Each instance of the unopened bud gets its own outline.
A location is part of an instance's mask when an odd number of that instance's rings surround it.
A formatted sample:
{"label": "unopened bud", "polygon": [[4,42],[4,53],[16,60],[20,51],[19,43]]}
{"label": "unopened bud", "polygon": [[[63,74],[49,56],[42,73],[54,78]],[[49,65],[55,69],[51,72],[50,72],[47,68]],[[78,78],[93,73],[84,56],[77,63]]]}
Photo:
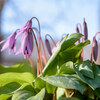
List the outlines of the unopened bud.
{"label": "unopened bud", "polygon": [[[76,26],[76,33],[80,33],[79,30],[78,26]],[[80,39],[77,41],[79,45],[80,42]]]}
{"label": "unopened bud", "polygon": [[80,33],[79,30],[78,26],[76,26],[76,33]]}
{"label": "unopened bud", "polygon": [[93,42],[93,57],[95,61],[97,60],[98,52],[98,44],[96,38]]}
{"label": "unopened bud", "polygon": [[85,19],[84,17],[83,28],[84,40],[87,40],[88,38],[88,34],[87,23],[86,24]]}
{"label": "unopened bud", "polygon": [[51,47],[48,39],[45,39],[45,42],[47,50],[50,56],[52,55]]}

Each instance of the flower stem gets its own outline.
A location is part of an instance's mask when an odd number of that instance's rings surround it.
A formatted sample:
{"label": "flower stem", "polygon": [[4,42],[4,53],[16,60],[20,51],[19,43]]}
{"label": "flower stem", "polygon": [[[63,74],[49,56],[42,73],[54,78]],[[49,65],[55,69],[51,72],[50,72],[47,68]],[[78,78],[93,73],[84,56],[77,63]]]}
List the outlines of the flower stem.
{"label": "flower stem", "polygon": [[40,68],[39,64],[39,60],[37,60],[37,78],[39,75],[39,66]]}
{"label": "flower stem", "polygon": [[57,87],[54,91],[53,96],[53,100],[57,100],[56,95],[56,93]]}
{"label": "flower stem", "polygon": [[42,48],[43,48],[44,60],[45,66],[47,62],[46,52],[45,51],[44,45],[42,39],[41,40]]}
{"label": "flower stem", "polygon": [[43,67],[41,57],[40,51],[38,45],[36,37],[33,30],[30,28],[33,34],[35,41],[37,49],[39,62],[40,66],[40,71],[42,76],[43,76],[42,69],[43,71]]}
{"label": "flower stem", "polygon": [[67,98],[69,97],[67,89],[65,89],[65,94]]}
{"label": "flower stem", "polygon": [[[32,17],[32,19],[36,19],[38,23],[39,32],[38,30],[39,36],[39,43],[38,41],[39,45],[40,58],[42,58],[41,55],[41,50],[40,47],[41,49],[40,45],[40,41],[42,44],[44,56],[45,60],[44,58],[45,65],[47,62],[47,58],[45,52],[44,46],[41,38],[40,25],[38,18],[34,17]],[[41,61],[42,63],[42,60]]]}

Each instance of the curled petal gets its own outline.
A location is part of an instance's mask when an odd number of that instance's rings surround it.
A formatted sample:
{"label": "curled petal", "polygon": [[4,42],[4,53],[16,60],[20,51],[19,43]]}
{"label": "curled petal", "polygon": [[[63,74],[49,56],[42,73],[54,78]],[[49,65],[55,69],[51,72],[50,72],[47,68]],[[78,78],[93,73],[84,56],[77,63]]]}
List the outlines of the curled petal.
{"label": "curled petal", "polygon": [[[80,33],[79,30],[78,26],[76,26],[76,33]],[[80,39],[76,42],[79,44],[80,43]]]}
{"label": "curled petal", "polygon": [[10,37],[9,41],[10,39],[9,44],[9,49],[13,49],[15,45],[16,41],[15,36],[16,36],[16,32]]}
{"label": "curled petal", "polygon": [[21,47],[16,53],[15,55],[17,55],[21,53]]}
{"label": "curled petal", "polygon": [[93,55],[95,62],[97,60],[98,54],[98,44],[96,38],[93,43]]}
{"label": "curled petal", "polygon": [[87,40],[88,38],[88,32],[87,23],[85,22],[85,18],[83,24],[83,29],[84,39]]}
{"label": "curled petal", "polygon": [[78,26],[76,26],[76,33],[80,33],[79,30]]}
{"label": "curled petal", "polygon": [[9,55],[10,55],[13,49],[9,49]]}
{"label": "curled petal", "polygon": [[52,55],[51,47],[48,39],[45,39],[45,42],[47,50],[50,56]]}
{"label": "curled petal", "polygon": [[0,45],[6,41],[7,40],[2,40],[0,43]]}
{"label": "curled petal", "polygon": [[4,51],[8,46],[9,48],[9,38],[4,44],[1,50],[2,51]]}
{"label": "curled petal", "polygon": [[29,32],[28,35],[28,45],[32,53],[33,50],[33,47],[34,45],[32,32]]}
{"label": "curled petal", "polygon": [[25,34],[21,44],[22,53],[25,54],[27,52],[25,51],[28,43],[28,33],[26,31]]}
{"label": "curled petal", "polygon": [[19,35],[25,32],[27,30],[19,30],[19,31],[16,36],[15,39],[17,39]]}

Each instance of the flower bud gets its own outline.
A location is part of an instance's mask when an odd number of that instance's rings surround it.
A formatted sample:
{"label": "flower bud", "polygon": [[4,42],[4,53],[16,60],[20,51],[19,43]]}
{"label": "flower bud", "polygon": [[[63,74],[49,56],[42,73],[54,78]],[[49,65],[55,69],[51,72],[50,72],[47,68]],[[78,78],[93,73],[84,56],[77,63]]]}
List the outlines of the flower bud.
{"label": "flower bud", "polygon": [[48,52],[51,57],[52,54],[51,47],[48,39],[46,37],[45,41],[46,47]]}
{"label": "flower bud", "polygon": [[98,52],[98,44],[96,38],[93,42],[93,57],[95,61],[97,60]]}
{"label": "flower bud", "polygon": [[[76,33],[80,33],[79,30],[78,26],[76,26]],[[80,39],[77,41],[79,45],[80,42]]]}
{"label": "flower bud", "polygon": [[85,19],[84,17],[83,28],[84,40],[87,40],[88,38],[88,34],[87,23],[86,24]]}
{"label": "flower bud", "polygon": [[76,26],[76,33],[80,33],[79,30],[78,26]]}

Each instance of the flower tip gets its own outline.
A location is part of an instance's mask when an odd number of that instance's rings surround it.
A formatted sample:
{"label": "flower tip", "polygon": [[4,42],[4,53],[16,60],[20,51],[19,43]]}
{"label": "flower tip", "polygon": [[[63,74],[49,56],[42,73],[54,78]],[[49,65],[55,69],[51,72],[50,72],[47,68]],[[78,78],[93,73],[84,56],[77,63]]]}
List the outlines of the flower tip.
{"label": "flower tip", "polygon": [[96,38],[93,42],[93,55],[95,62],[97,60],[98,54],[98,44]]}

